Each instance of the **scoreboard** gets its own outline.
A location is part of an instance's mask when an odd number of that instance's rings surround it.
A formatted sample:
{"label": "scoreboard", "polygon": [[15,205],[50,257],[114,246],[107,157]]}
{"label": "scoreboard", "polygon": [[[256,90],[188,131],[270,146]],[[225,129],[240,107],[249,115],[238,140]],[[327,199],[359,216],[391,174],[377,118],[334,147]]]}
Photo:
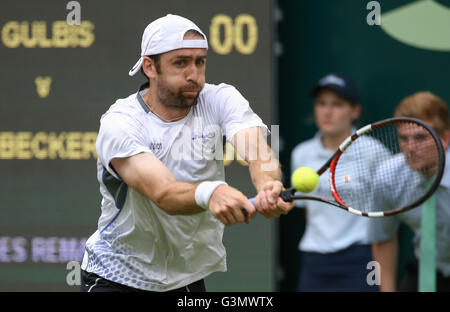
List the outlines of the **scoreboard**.
{"label": "scoreboard", "polygon": [[[152,21],[169,13],[181,15],[194,21],[208,36],[209,44],[206,82],[217,84],[223,82],[234,85],[249,101],[253,109],[269,127],[273,124],[275,108],[273,38],[273,0],[226,1],[196,0],[173,0],[157,1],[145,0],[121,1],[117,0],[53,1],[2,0],[0,4],[0,204],[0,291],[78,291],[77,278],[72,278],[83,253],[86,239],[96,230],[101,200],[96,174],[96,153],[95,146],[100,116],[118,99],[134,93],[144,81],[144,76],[129,77],[128,72],[140,55],[140,44],[144,28]],[[207,289],[215,291],[271,291],[274,286],[274,222],[258,216],[250,225],[234,225],[225,229],[224,240],[228,254],[228,272],[214,274],[206,279]],[[237,158],[227,145],[226,172],[227,182],[250,196],[255,195],[245,162]]]}

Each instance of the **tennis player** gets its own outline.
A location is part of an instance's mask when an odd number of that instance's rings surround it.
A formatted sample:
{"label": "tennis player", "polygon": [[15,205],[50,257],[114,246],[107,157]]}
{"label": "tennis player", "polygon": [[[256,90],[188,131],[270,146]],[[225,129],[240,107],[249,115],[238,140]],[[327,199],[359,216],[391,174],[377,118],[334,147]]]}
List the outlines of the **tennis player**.
{"label": "tennis player", "polygon": [[[448,107],[440,98],[429,92],[419,92],[404,99],[397,107],[394,114],[395,117],[410,117],[422,120],[434,129],[440,137],[446,152],[446,165],[440,185],[435,193],[436,205],[436,266],[437,270],[436,281],[437,291],[450,291],[450,160],[450,128]],[[372,247],[374,259],[380,263],[381,271],[380,291],[397,291],[397,285],[398,245],[397,232],[400,221],[406,224],[414,231],[415,259],[407,265],[406,275],[399,288],[400,291],[418,291],[418,262],[420,258],[421,225],[422,207],[418,208],[387,218],[380,219],[370,223],[371,236],[375,241]],[[420,185],[425,178],[417,171],[433,174],[433,169],[436,165],[427,161],[427,157],[421,151],[429,152],[428,143],[424,141],[420,133],[408,134],[399,129],[400,144],[403,154],[397,165],[392,168],[398,171],[398,175],[402,175],[404,183]],[[392,189],[391,198],[378,198],[377,205],[392,206],[391,202],[397,205],[403,201],[402,185],[390,185],[388,181],[384,181],[383,186]],[[414,144],[419,144],[420,148],[414,148]]]}
{"label": "tennis player", "polygon": [[[203,278],[216,271],[226,271],[226,253],[222,240],[224,226],[246,221],[243,208],[251,219],[258,212],[268,218],[277,217],[288,212],[294,204],[284,202],[278,197],[282,187],[278,163],[263,137],[264,123],[251,109],[248,102],[233,86],[225,84],[214,85],[205,83],[205,74],[208,43],[205,34],[192,22],[185,18],[169,14],[150,23],[143,33],[140,58],[129,74],[134,76],[139,70],[150,80],[136,93],[116,101],[102,117],[97,143],[98,163],[98,179],[103,197],[98,229],[87,241],[82,267],[82,291],[205,291]],[[238,152],[249,164],[250,175],[258,193],[254,207],[243,194],[225,183],[223,157],[223,136],[236,147]]]}

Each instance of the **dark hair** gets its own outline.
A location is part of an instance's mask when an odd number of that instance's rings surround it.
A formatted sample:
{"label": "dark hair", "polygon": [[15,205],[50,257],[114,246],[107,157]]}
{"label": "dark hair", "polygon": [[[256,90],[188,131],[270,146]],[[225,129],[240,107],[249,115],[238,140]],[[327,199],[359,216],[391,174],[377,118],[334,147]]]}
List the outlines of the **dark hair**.
{"label": "dark hair", "polygon": [[186,36],[190,36],[197,37],[195,36],[202,37],[204,39],[205,39],[203,35],[203,33],[202,35],[199,31],[192,29],[188,30],[184,35],[183,38],[185,38]]}

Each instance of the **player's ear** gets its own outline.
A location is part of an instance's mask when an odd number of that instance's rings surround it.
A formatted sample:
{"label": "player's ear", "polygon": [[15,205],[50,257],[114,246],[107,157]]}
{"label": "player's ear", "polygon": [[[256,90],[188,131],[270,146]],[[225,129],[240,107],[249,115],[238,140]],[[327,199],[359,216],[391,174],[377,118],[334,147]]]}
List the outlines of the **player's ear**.
{"label": "player's ear", "polygon": [[443,134],[441,135],[441,139],[444,149],[448,149],[447,148],[450,144],[450,130],[445,130]]}
{"label": "player's ear", "polygon": [[352,105],[352,120],[358,120],[361,114],[361,108],[360,104],[357,103]]}
{"label": "player's ear", "polygon": [[157,76],[157,69],[154,62],[150,57],[146,56],[144,56],[142,66],[142,68],[145,74],[149,79],[154,78]]}

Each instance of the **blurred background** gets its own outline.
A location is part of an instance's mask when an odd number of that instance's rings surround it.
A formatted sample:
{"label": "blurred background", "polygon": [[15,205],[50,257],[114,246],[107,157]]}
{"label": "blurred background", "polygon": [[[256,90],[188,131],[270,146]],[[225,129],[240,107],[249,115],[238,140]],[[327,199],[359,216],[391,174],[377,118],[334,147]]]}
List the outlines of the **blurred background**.
{"label": "blurred background", "polygon": [[[78,287],[67,281],[73,267],[66,265],[71,261],[80,261],[86,240],[96,229],[101,199],[97,182],[95,142],[100,117],[115,101],[137,91],[144,78],[140,75],[130,78],[127,73],[139,57],[142,32],[149,22],[168,13],[179,14],[192,20],[207,34],[210,46],[208,53],[207,82],[216,84],[226,82],[237,87],[268,126],[279,126],[279,144],[285,184],[289,186],[290,154],[294,146],[315,134],[310,90],[321,77],[330,72],[344,73],[354,78],[361,90],[363,111],[360,125],[392,116],[394,108],[402,98],[416,91],[429,90],[449,102],[450,42],[450,2],[443,0],[394,1],[314,0],[303,1],[275,0],[167,0],[163,1],[135,0],[125,2],[117,0],[64,1],[50,0],[2,0],[0,4],[0,252],[0,291],[78,291]],[[228,272],[213,274],[205,280],[209,291],[295,291],[301,254],[296,248],[304,230],[304,211],[295,209],[278,220],[268,220],[258,216],[250,225],[234,225],[225,229],[224,240],[228,254]],[[250,196],[255,195],[245,164],[235,157],[225,159],[227,182]],[[411,234],[404,226],[401,231],[399,278],[404,264],[412,255]]]}

